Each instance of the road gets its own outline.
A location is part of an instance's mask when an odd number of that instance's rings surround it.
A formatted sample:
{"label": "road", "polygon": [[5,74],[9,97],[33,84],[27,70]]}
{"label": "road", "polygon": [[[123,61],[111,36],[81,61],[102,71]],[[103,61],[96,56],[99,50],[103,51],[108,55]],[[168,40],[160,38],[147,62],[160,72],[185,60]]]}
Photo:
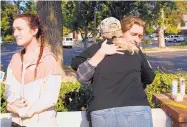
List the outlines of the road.
{"label": "road", "polygon": [[[7,68],[13,54],[17,51],[18,51],[22,49],[22,47],[20,47],[13,43],[9,43],[11,44],[7,44],[3,46],[1,46],[1,65],[3,65],[3,69],[6,69]],[[63,48],[64,58],[64,64],[66,65],[70,65],[71,61],[72,58],[77,55],[82,51],[83,51],[83,48],[79,48],[81,47],[77,48],[75,48],[69,49],[67,48]]]}
{"label": "road", "polygon": [[[175,52],[167,52],[151,53],[147,53],[146,56],[150,62],[153,68],[155,69],[158,67],[162,68],[162,67],[169,72],[173,73],[177,73],[180,71],[177,69],[182,69],[183,71],[183,72],[187,73],[187,64],[186,66],[187,60],[187,55],[186,51],[177,51]],[[14,44],[7,44],[3,46],[2,45],[1,52],[1,64],[3,65],[3,69],[6,69],[10,60],[12,56],[16,51],[21,49],[21,47],[19,47]],[[77,48],[68,49],[66,48],[62,49],[64,50],[64,64],[66,65],[70,65],[71,63],[72,58],[77,55],[82,51],[83,51],[83,48],[79,47],[75,47]]]}
{"label": "road", "polygon": [[158,66],[159,68],[166,71],[167,72],[176,73],[180,72],[180,68],[181,70],[181,71],[187,74],[187,51],[177,51],[173,52],[165,52],[149,53],[145,54],[147,55],[147,59],[149,60],[151,64],[154,69],[157,69]]}
{"label": "road", "polygon": [[[142,44],[142,47],[147,48],[154,47],[158,47],[158,42],[157,41],[153,41],[155,42],[151,44],[146,45],[148,44]],[[168,42],[166,42],[165,45],[167,47],[179,45],[181,43]]]}

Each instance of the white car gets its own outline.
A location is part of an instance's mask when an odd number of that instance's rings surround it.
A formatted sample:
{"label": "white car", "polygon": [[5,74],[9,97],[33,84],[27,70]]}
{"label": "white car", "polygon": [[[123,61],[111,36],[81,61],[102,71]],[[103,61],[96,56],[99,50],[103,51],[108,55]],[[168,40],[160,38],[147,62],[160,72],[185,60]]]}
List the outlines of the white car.
{"label": "white car", "polygon": [[170,35],[166,37],[165,40],[165,41],[172,42],[177,42],[184,41],[184,36],[182,35]]}
{"label": "white car", "polygon": [[153,37],[153,40],[157,41],[158,39],[158,37]]}
{"label": "white car", "polygon": [[148,37],[148,39],[156,41],[158,40],[158,37],[157,37],[152,36]]}
{"label": "white car", "polygon": [[63,42],[62,40],[63,46],[63,47],[67,47],[72,48],[73,44],[73,38],[69,37],[63,37]]}

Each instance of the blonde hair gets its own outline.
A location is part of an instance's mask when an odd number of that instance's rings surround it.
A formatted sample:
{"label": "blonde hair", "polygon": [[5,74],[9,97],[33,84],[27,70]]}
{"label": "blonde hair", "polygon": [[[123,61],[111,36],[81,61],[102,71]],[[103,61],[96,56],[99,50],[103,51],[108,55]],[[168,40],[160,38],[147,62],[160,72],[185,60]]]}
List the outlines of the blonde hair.
{"label": "blonde hair", "polygon": [[145,22],[140,18],[136,16],[129,16],[125,17],[125,15],[121,21],[121,26],[123,34],[124,33],[130,29],[131,29],[134,24],[136,24],[143,27],[144,29],[145,27]]}
{"label": "blonde hair", "polygon": [[134,44],[130,42],[121,43],[126,40],[123,40],[123,38],[114,38],[113,41],[113,43],[117,45],[123,49],[130,52],[132,56],[134,53],[138,53],[139,52],[139,48]]}
{"label": "blonde hair", "polygon": [[106,33],[103,33],[103,38],[108,38],[106,39],[111,38],[115,36],[116,37],[120,37],[122,35],[122,31],[120,30],[116,31],[114,31]]}

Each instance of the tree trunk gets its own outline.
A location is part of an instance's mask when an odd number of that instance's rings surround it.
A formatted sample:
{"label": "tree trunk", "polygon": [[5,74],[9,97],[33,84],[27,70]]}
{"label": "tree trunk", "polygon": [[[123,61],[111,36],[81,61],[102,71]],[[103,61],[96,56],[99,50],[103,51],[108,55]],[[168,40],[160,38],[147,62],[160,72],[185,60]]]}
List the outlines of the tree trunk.
{"label": "tree trunk", "polygon": [[[52,52],[56,55],[58,56],[58,60],[59,60],[62,67],[63,67],[63,56],[62,39],[63,35],[62,30],[62,16],[61,1],[38,1],[37,4],[37,13],[44,27],[44,33],[46,38],[46,42],[48,42],[50,44]],[[65,75],[64,70],[63,71],[63,75]]]}
{"label": "tree trunk", "polygon": [[165,45],[164,32],[164,26],[161,26],[159,29],[158,34],[158,38],[159,48],[165,48],[166,46]]}
{"label": "tree trunk", "polygon": [[76,40],[78,40],[78,33],[79,32],[75,31],[73,33],[73,38]]}
{"label": "tree trunk", "polygon": [[158,38],[159,48],[165,48],[166,46],[165,45],[164,32],[165,28],[164,25],[165,27],[164,23],[165,17],[164,13],[164,9],[162,7],[160,11],[161,11],[161,18],[162,22],[159,28],[158,34]]}

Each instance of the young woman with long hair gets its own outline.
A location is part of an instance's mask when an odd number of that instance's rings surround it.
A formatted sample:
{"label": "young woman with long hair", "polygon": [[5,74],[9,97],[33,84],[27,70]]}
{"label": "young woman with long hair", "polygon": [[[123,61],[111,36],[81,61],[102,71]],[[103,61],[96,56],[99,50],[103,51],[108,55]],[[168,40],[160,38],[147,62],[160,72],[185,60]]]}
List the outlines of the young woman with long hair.
{"label": "young woman with long hair", "polygon": [[57,55],[52,52],[50,47],[45,41],[45,36],[42,24],[38,16],[30,14],[19,14],[15,19],[13,23],[13,35],[15,38],[18,46],[23,46],[23,49],[13,55],[8,67],[7,73],[6,84],[6,95],[8,104],[7,105],[7,110],[12,113],[12,127],[22,126],[31,127],[53,127],[57,126],[56,117],[56,113],[54,109],[55,105],[57,102],[59,94],[61,83],[61,72],[62,68],[59,64]]}

